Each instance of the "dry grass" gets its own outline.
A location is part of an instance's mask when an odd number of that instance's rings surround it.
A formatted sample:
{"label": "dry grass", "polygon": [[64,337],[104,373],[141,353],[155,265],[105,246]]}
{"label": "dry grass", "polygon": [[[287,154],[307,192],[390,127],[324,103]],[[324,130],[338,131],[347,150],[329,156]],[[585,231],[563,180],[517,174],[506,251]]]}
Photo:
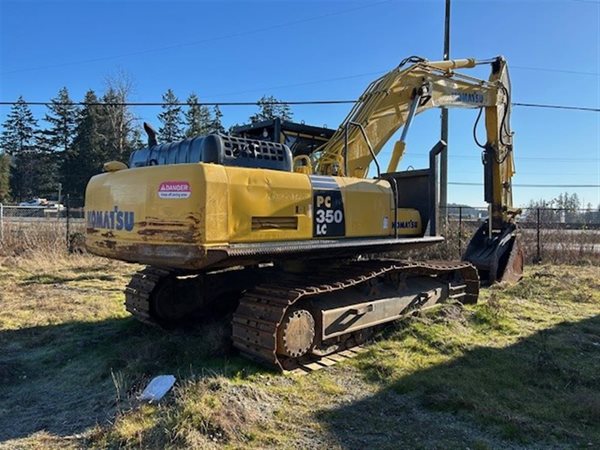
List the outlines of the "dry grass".
{"label": "dry grass", "polygon": [[[600,264],[600,230],[588,229],[551,229],[549,224],[542,223],[540,233],[540,256],[542,262],[554,264],[587,265]],[[450,221],[442,229],[441,233],[446,239],[442,244],[426,249],[426,257],[433,259],[459,259],[466,249],[470,239],[478,227],[478,223],[472,222],[464,222],[460,228],[458,221]],[[524,250],[527,264],[537,263],[538,250],[536,229],[529,226],[520,228],[520,240]],[[416,256],[423,257],[421,252]]]}
{"label": "dry grass", "polygon": [[[231,353],[227,337],[227,322],[206,323],[185,331],[164,332],[139,325],[124,312],[122,288],[137,267],[90,256],[40,251],[0,259],[0,448],[55,448],[59,447],[132,448],[431,448],[574,447],[600,444],[599,414],[600,382],[600,278],[596,267],[546,266],[528,267],[525,280],[515,287],[500,286],[484,292],[479,306],[452,305],[406,320],[388,330],[360,357],[327,370],[302,377],[273,374]],[[136,397],[151,377],[169,372],[177,376],[176,388],[158,405],[140,405]]]}
{"label": "dry grass", "polygon": [[69,238],[67,238],[67,226],[64,219],[59,220],[53,219],[34,221],[12,221],[5,219],[2,224],[2,229],[0,243],[0,257],[13,256],[26,256],[32,253],[36,255],[42,253],[51,255],[64,254],[68,247],[69,241],[72,240],[74,235],[80,235],[85,232],[84,223],[80,220],[72,220],[69,225]]}

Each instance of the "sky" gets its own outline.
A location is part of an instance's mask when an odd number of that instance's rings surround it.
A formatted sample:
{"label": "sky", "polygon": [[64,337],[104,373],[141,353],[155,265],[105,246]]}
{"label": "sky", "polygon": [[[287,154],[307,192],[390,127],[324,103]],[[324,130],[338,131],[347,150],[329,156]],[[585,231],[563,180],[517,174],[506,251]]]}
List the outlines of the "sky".
{"label": "sky", "polygon": [[[395,67],[405,56],[416,55],[432,60],[443,59],[444,0],[278,1],[68,1],[0,0],[0,101],[15,101],[21,94],[27,101],[49,101],[64,85],[78,102],[89,88],[101,94],[109,77],[126,76],[134,84],[130,101],[155,102],[171,87],[182,102],[193,91],[205,102],[255,101],[266,94],[288,101],[319,100],[355,100],[372,80]],[[577,106],[600,108],[600,0],[513,1],[451,0],[451,58],[506,56],[511,73],[513,102]],[[600,205],[600,112],[515,107],[512,114],[516,166],[514,204],[521,207],[536,199],[551,200],[563,192],[577,193],[584,204]],[[449,157],[449,179],[451,183],[482,183],[481,149],[474,144],[472,133],[476,110],[450,110]],[[439,140],[439,110],[430,110],[418,116],[410,129],[401,169],[427,167],[427,151]],[[309,105],[293,107],[294,120],[336,128],[348,113],[351,105]],[[448,202],[484,206],[482,186],[449,185]],[[225,126],[245,122],[257,107],[223,107]],[[158,107],[136,107],[135,115],[158,126]],[[386,167],[392,145],[377,155],[382,166]],[[46,108],[31,107],[41,124]],[[534,187],[526,185],[593,185],[589,187]],[[470,71],[472,75],[487,78],[486,67]],[[11,107],[0,106],[0,123],[4,121]]]}

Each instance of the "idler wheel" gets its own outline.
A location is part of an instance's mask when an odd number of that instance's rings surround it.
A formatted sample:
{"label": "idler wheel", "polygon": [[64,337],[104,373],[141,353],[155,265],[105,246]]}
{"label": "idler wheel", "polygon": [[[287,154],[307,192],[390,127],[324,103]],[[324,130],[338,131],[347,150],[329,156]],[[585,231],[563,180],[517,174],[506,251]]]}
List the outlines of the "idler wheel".
{"label": "idler wheel", "polygon": [[278,330],[277,339],[278,344],[277,349],[277,353],[295,358],[299,357],[307,353],[312,347],[315,336],[315,321],[312,315],[307,310],[300,309],[289,312]]}

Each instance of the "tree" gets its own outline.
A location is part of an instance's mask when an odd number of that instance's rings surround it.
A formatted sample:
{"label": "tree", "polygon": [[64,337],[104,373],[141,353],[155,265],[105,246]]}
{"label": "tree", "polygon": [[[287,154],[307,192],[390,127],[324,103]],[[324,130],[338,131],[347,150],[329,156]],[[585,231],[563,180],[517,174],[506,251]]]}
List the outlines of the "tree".
{"label": "tree", "polygon": [[79,109],[70,98],[67,88],[63,87],[58,93],[57,97],[53,99],[48,107],[50,111],[45,115],[44,120],[51,126],[42,132],[44,145],[47,150],[52,152],[67,151],[70,147],[75,136],[75,130],[79,113]]}
{"label": "tree", "polygon": [[536,201],[530,201],[527,207],[527,215],[536,220],[539,213],[540,222],[553,222],[576,221],[582,215],[581,210],[581,201],[576,193],[571,194],[565,192],[560,194],[555,198],[549,201],[541,199]]}
{"label": "tree", "polygon": [[45,115],[44,120],[48,123],[49,127],[41,132],[40,149],[40,156],[44,161],[44,176],[47,184],[54,187],[58,185],[60,174],[60,164],[65,157],[65,153],[70,149],[75,135],[75,129],[79,113],[79,109],[70,98],[66,86],[58,91],[57,97],[53,98],[48,106],[48,111]]}
{"label": "tree", "polygon": [[290,105],[282,103],[273,96],[263,96],[257,103],[259,107],[259,112],[249,117],[249,120],[254,123],[266,120],[270,120],[278,118],[282,120],[291,120],[293,115]]}
{"label": "tree", "polygon": [[221,120],[223,115],[218,105],[215,105],[213,112],[213,117],[210,123],[209,133],[221,133],[221,134],[225,133],[225,129],[223,125]]}
{"label": "tree", "polygon": [[182,110],[178,103],[179,102],[173,91],[169,88],[162,97],[164,103],[162,106],[163,111],[158,115],[159,121],[163,124],[159,129],[159,137],[162,142],[173,142],[182,139],[184,135],[182,128],[183,123],[181,115],[182,114]]}
{"label": "tree", "polygon": [[139,127],[135,127],[132,134],[131,144],[132,150],[135,150],[140,149],[146,146],[146,142],[144,140],[142,136],[142,133]]}
{"label": "tree", "polygon": [[21,95],[13,106],[3,125],[3,130],[0,139],[0,147],[4,153],[11,155],[34,151],[38,142],[38,137],[37,122],[28,106]]}
{"label": "tree", "polygon": [[21,201],[34,196],[47,196],[55,192],[57,186],[47,170],[49,162],[46,152],[41,149],[40,142],[40,133],[37,122],[22,96],[20,96],[12,108],[3,125],[3,131],[0,137],[0,147],[4,153],[12,156],[12,166],[10,170],[10,189],[16,201]]}
{"label": "tree", "polygon": [[3,152],[0,156],[0,203],[8,201],[10,197],[10,156]]}
{"label": "tree", "polygon": [[135,144],[135,125],[136,119],[127,106],[128,99],[133,89],[133,84],[126,74],[119,74],[106,79],[107,87],[101,101],[103,104],[99,111],[100,115],[99,134],[101,135],[106,151],[106,161],[110,160],[125,161],[129,160],[129,155]]}
{"label": "tree", "polygon": [[78,206],[83,205],[86,184],[92,176],[101,172],[103,164],[109,159],[104,137],[101,133],[104,117],[104,105],[98,105],[99,101],[94,91],[90,90],[85,94],[84,105],[77,123],[73,144],[66,153],[61,169],[64,190],[65,194],[69,194],[73,205]]}
{"label": "tree", "polygon": [[553,209],[554,205],[554,200],[549,201],[544,199],[540,199],[538,200],[531,200],[525,209],[526,209],[525,216],[529,219],[533,220],[537,220],[538,213],[541,222],[550,222],[555,220],[556,213]]}
{"label": "tree", "polygon": [[577,194],[576,193],[570,194],[567,192],[559,194],[557,198],[553,200],[556,208],[563,209],[569,211],[575,211],[581,208],[581,203]]}
{"label": "tree", "polygon": [[193,137],[201,135],[205,135],[209,133],[212,119],[209,109],[205,106],[200,104],[196,93],[191,93],[186,102],[189,106],[185,114],[185,124],[186,128],[185,133],[185,137]]}

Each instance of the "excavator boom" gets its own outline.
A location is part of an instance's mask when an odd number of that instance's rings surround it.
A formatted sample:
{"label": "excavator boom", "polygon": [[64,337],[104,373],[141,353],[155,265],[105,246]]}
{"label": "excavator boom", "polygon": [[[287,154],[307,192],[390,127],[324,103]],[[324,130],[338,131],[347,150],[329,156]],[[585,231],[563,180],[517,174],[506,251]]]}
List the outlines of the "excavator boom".
{"label": "excavator boom", "polygon": [[[486,143],[479,144],[474,127],[474,135],[477,145],[483,149],[482,159],[484,166],[484,199],[489,205],[490,218],[475,235],[464,257],[479,268],[489,282],[519,279],[522,272],[523,254],[516,240],[514,217],[519,211],[513,209],[511,180],[515,172],[513,153],[513,134],[510,128],[511,98],[511,86],[506,61],[501,57],[481,61],[470,59],[430,62],[418,57],[410,57],[401,62],[399,66],[370,84],[331,139],[321,147],[315,167],[316,173],[366,177],[371,163],[376,162],[376,158],[383,147],[400,128],[404,127],[402,135],[395,145],[387,169],[388,173],[395,172],[405,149],[407,133],[413,118],[424,111],[433,108],[477,108],[485,112]],[[491,73],[488,80],[481,80],[454,71],[471,68],[485,64],[491,65]]]}
{"label": "excavator boom", "polygon": [[[415,57],[405,60],[396,68],[370,84],[331,139],[321,147],[315,172],[325,174],[335,173],[348,176],[365,177],[373,160],[398,129],[405,125],[404,140],[413,116],[432,108],[477,108],[485,110],[487,135],[486,152],[490,152],[490,168],[486,168],[486,201],[495,205],[494,210],[501,211],[502,207],[513,207],[510,181],[515,172],[512,151],[512,133],[510,129],[510,83],[506,61],[501,57],[483,61],[468,59],[432,62]],[[485,81],[458,73],[453,70],[464,68],[472,68],[484,64],[491,64],[492,70],[489,80]],[[387,172],[396,171],[405,141],[401,138],[390,159]]]}

